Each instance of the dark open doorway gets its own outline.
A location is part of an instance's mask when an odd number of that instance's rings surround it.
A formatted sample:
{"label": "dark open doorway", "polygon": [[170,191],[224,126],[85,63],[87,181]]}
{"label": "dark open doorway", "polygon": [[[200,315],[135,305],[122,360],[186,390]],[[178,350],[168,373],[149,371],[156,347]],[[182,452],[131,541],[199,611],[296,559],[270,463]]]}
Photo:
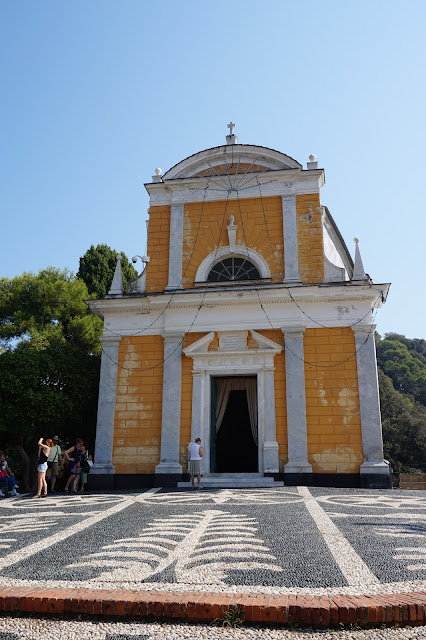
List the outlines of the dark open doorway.
{"label": "dark open doorway", "polygon": [[[230,390],[229,396],[223,418],[218,431],[216,433],[216,424],[214,420],[212,426],[212,452],[214,452],[213,469],[219,473],[235,473],[258,472],[258,448],[254,438],[251,424],[246,390]],[[212,395],[216,394],[216,384],[212,384]]]}

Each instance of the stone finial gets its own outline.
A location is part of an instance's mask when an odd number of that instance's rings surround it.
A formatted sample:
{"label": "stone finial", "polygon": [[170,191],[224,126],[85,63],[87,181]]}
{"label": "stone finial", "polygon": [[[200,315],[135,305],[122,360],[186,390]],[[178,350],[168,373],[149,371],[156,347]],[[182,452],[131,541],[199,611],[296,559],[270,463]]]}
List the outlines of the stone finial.
{"label": "stone finial", "polygon": [[312,153],[309,157],[309,161],[307,163],[307,169],[310,170],[314,169],[318,169],[318,161],[316,160],[316,156],[313,154]]}
{"label": "stone finial", "polygon": [[231,121],[227,126],[230,130],[230,134],[226,136],[226,144],[229,145],[234,145],[238,143],[238,137],[233,134],[233,130],[236,125]]}
{"label": "stone finial", "polygon": [[234,223],[234,217],[232,214],[230,217],[230,224],[227,226],[229,242],[229,248],[232,253],[235,249],[236,239],[236,231],[238,227]]}
{"label": "stone finial", "polygon": [[155,171],[155,175],[152,176],[152,182],[162,182],[162,169],[160,168],[156,168]]}
{"label": "stone finial", "polygon": [[117,254],[117,262],[113,279],[110,290],[109,289],[108,295],[123,295],[123,280],[122,275],[121,264],[122,256]]}
{"label": "stone finial", "polygon": [[369,280],[368,275],[366,275],[364,269],[362,260],[358,244],[359,242],[359,238],[355,237],[354,240],[356,246],[355,251],[354,267],[353,272],[352,280],[358,281],[363,280]]}

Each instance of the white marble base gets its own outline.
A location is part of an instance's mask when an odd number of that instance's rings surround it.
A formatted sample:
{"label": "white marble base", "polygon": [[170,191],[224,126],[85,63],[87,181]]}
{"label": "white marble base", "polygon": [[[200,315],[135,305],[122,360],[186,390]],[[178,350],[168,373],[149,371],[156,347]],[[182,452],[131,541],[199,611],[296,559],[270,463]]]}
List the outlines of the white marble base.
{"label": "white marble base", "polygon": [[264,473],[279,473],[279,449],[277,441],[265,441],[263,447],[263,451]]}
{"label": "white marble base", "polygon": [[284,467],[284,473],[312,473],[312,467],[310,463],[306,461],[307,462],[291,462],[287,463]]}
{"label": "white marble base", "polygon": [[113,465],[108,463],[104,464],[97,464],[95,463],[91,469],[89,474],[93,475],[104,474],[111,475],[115,474],[115,469]]}
{"label": "white marble base", "polygon": [[172,463],[163,462],[165,463],[159,463],[155,468],[155,473],[158,474],[182,474],[183,472],[182,467],[179,463],[175,463],[171,462]]}
{"label": "white marble base", "polygon": [[378,474],[389,475],[390,471],[390,468],[388,464],[384,462],[375,462],[377,463],[369,462],[363,462],[360,466],[360,474]]}

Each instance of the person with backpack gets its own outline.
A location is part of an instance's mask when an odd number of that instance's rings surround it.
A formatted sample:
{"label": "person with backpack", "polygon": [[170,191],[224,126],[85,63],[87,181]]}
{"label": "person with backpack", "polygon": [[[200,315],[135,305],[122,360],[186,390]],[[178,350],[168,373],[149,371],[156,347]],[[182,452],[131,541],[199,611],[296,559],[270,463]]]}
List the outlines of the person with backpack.
{"label": "person with backpack", "polygon": [[52,437],[53,445],[50,450],[50,453],[47,461],[48,467],[46,474],[47,478],[51,477],[51,492],[55,492],[55,486],[57,478],[59,474],[59,464],[62,468],[63,463],[62,452],[61,448],[58,443],[60,438],[57,436]]}
{"label": "person with backpack", "polygon": [[76,486],[80,486],[79,492],[84,492],[87,481],[88,473],[89,475],[91,467],[93,464],[92,457],[84,444],[81,446],[80,469],[80,473],[77,480]]}

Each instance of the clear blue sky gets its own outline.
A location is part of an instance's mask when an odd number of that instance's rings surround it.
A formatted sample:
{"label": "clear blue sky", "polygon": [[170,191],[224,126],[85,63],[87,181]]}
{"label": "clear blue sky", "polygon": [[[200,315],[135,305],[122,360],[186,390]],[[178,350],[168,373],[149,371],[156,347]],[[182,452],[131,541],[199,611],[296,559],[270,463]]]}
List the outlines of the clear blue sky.
{"label": "clear blue sky", "polygon": [[422,0],[331,0],[298,2],[285,0],[200,2],[192,0],[154,2],[127,0],[3,1],[0,6],[1,156],[0,179],[1,232],[0,275],[10,277],[52,265],[77,272],[79,258],[92,244],[105,243],[129,256],[144,252],[147,196],[142,183],[149,182],[156,166],[166,170],[180,160],[204,148],[223,144],[230,118],[237,123],[239,142],[276,148],[305,164],[309,154],[315,152],[328,181],[322,192],[322,203],[328,206],[352,252],[354,236],[358,236],[365,267],[376,282],[392,282],[389,299],[377,317],[379,332],[396,331],[411,337],[426,337],[426,306],[424,293],[425,224],[425,43],[426,3]]}

